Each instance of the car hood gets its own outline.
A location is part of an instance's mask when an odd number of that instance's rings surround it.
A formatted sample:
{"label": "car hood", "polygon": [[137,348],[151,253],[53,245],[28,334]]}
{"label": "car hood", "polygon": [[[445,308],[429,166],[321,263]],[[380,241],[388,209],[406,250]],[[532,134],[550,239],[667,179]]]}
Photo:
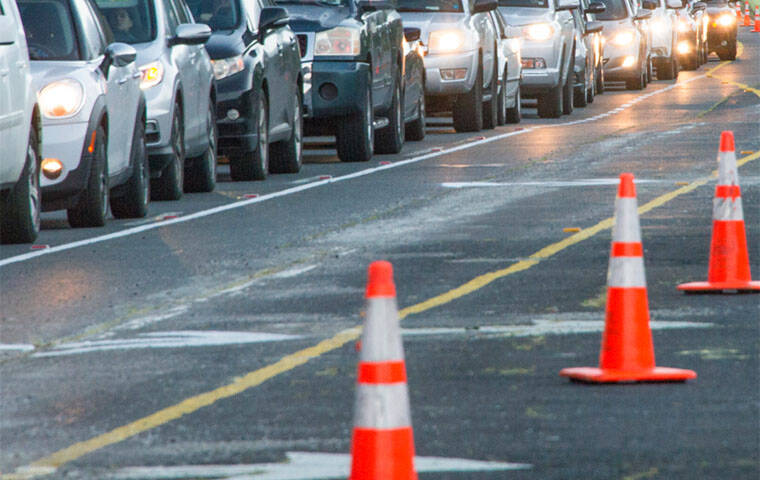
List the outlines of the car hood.
{"label": "car hood", "polygon": [[356,21],[352,17],[351,9],[347,7],[331,7],[316,5],[306,5],[284,4],[290,17],[290,25],[294,32],[314,32],[321,31],[333,28],[348,20],[352,23]]}
{"label": "car hood", "polygon": [[706,9],[707,13],[713,16],[719,15],[720,14],[724,12],[727,12],[732,13],[733,11],[728,5],[724,4],[719,4],[721,5],[709,6]]}
{"label": "car hood", "polygon": [[499,8],[499,10],[510,25],[517,26],[521,26],[543,22],[552,22],[555,18],[555,11],[543,8],[517,7],[509,7],[507,8]]}
{"label": "car hood", "polygon": [[63,79],[78,79],[81,83],[84,78],[87,78],[90,70],[88,62],[80,61],[31,61],[32,84],[37,91],[49,84],[55,81]]}
{"label": "car hood", "polygon": [[600,21],[604,27],[602,31],[602,35],[606,38],[608,38],[615,32],[622,29],[631,29],[635,27],[627,18],[622,20],[610,20]]}
{"label": "car hood", "polygon": [[440,13],[418,12],[400,12],[403,24],[405,28],[410,27],[420,29],[422,42],[427,44],[428,35],[431,31],[464,28],[463,25],[466,17],[460,13]]}
{"label": "car hood", "polygon": [[153,41],[155,42],[146,43],[130,44],[136,49],[137,53],[136,64],[138,68],[148,63],[158,60],[161,56],[166,45],[166,43],[161,41]]}
{"label": "car hood", "polygon": [[241,31],[237,30],[231,31],[227,30],[213,32],[205,47],[211,59],[217,60],[218,59],[229,58],[241,54],[245,51],[246,45],[242,37]]}

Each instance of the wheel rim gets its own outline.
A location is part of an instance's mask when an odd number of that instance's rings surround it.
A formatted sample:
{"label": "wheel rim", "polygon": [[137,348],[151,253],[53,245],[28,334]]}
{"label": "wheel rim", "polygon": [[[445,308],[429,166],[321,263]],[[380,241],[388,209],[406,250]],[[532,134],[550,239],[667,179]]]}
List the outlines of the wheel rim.
{"label": "wheel rim", "polygon": [[175,114],[173,124],[172,126],[173,132],[172,136],[173,140],[172,148],[174,153],[175,160],[172,167],[175,171],[175,177],[177,180],[178,185],[177,186],[179,190],[183,190],[184,177],[183,179],[184,171],[184,167],[183,163],[184,157],[184,144],[183,133],[180,122],[179,114]]}
{"label": "wheel rim", "polygon": [[259,156],[261,165],[260,165],[263,172],[268,172],[268,140],[267,111],[267,105],[266,101],[262,95],[259,101],[258,129],[259,133]]}
{"label": "wheel rim", "polygon": [[34,230],[38,231],[40,227],[40,190],[38,169],[35,150],[30,144],[27,153],[27,160],[29,167],[29,177],[28,181],[29,191],[29,209],[30,217]]}
{"label": "wheel rim", "polygon": [[108,203],[108,185],[107,170],[105,165],[101,161],[101,169],[99,173],[100,198],[101,202],[101,210],[105,216],[107,211]]}
{"label": "wheel rim", "polygon": [[217,149],[216,142],[216,129],[214,116],[211,110],[209,110],[207,119],[208,125],[209,148],[207,153],[208,159],[206,167],[208,168],[209,178],[215,178],[217,160],[216,149]]}
{"label": "wheel rim", "polygon": [[423,93],[420,98],[419,107],[419,117],[422,128],[424,129],[425,125],[426,113],[426,109],[425,102],[424,93]]}
{"label": "wheel rim", "polygon": [[401,139],[403,127],[402,110],[400,91],[400,87],[397,87],[395,92],[396,98],[396,104],[397,106],[395,114],[396,118],[396,132],[397,138]]}
{"label": "wheel rim", "polygon": [[518,116],[521,116],[521,94],[519,86],[518,86],[516,94],[515,106]]}
{"label": "wheel rim", "polygon": [[294,136],[295,146],[296,160],[300,166],[302,159],[302,125],[301,102],[300,97],[296,95],[296,104],[294,110]]}

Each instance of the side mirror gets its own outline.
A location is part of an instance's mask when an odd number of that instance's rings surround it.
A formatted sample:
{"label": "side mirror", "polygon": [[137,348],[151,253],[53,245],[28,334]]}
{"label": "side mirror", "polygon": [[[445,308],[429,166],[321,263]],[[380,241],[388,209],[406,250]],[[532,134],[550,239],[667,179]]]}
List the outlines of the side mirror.
{"label": "side mirror", "polygon": [[602,22],[592,21],[591,21],[587,23],[586,27],[585,34],[590,34],[597,33],[602,31],[604,26]]}
{"label": "side mirror", "polygon": [[10,45],[16,42],[16,33],[18,30],[16,26],[9,15],[0,16],[0,45]]}
{"label": "side mirror", "polygon": [[111,64],[117,67],[124,67],[134,62],[138,53],[131,45],[116,42],[109,45],[108,46],[105,51],[106,61]]}
{"label": "side mirror", "polygon": [[180,45],[201,45],[206,43],[212,34],[211,28],[204,24],[180,24],[176,29],[174,37],[169,40],[169,46]]}
{"label": "side mirror", "polygon": [[261,11],[259,22],[259,32],[263,33],[268,30],[277,28],[287,26],[289,22],[289,18],[287,10],[282,7],[264,7]]}
{"label": "side mirror", "polygon": [[706,3],[700,1],[693,4],[692,9],[693,11],[700,10],[705,10],[707,7]]}
{"label": "side mirror", "polygon": [[361,13],[375,11],[380,10],[395,9],[396,7],[393,1],[387,0],[360,0],[358,3],[359,12]]}
{"label": "side mirror", "polygon": [[648,0],[643,0],[641,3],[642,8],[646,10],[653,10],[657,9],[658,5],[658,3],[654,1]]}
{"label": "side mirror", "polygon": [[669,9],[678,9],[682,8],[682,5],[681,0],[666,0],[666,7]]}
{"label": "side mirror", "polygon": [[606,6],[604,3],[598,2],[594,2],[589,5],[589,7],[584,10],[584,13],[589,14],[600,14],[605,12],[606,10]]}
{"label": "side mirror", "polygon": [[580,4],[578,0],[558,0],[556,11],[567,11],[575,9],[580,8]]}
{"label": "side mirror", "polygon": [[650,19],[652,15],[652,11],[644,11],[646,12],[641,12],[637,14],[633,19],[637,21]]}
{"label": "side mirror", "polygon": [[406,41],[411,43],[416,41],[420,39],[421,35],[421,31],[419,28],[409,27],[404,27],[404,34]]}
{"label": "side mirror", "polygon": [[498,9],[498,0],[475,0],[472,13],[480,13],[492,11]]}

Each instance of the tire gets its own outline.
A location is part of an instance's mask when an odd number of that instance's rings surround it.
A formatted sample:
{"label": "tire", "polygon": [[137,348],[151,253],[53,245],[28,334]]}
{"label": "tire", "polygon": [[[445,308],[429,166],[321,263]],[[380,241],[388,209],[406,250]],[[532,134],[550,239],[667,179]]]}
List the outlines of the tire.
{"label": "tire", "polygon": [[[563,90],[562,113],[568,115],[573,114],[574,94],[574,88],[572,80],[572,75],[568,72],[565,82]],[[574,52],[573,55],[571,58],[574,58]]]}
{"label": "tire", "polygon": [[494,129],[498,124],[498,69],[496,65],[494,65],[491,82],[489,88],[490,92],[490,100],[484,102],[483,109],[483,129]]}
{"label": "tire", "polygon": [[497,97],[498,108],[497,109],[497,124],[500,126],[505,125],[507,122],[506,113],[508,108],[506,103],[507,99],[506,90],[507,87],[505,78],[505,81],[499,90]]}
{"label": "tire", "polygon": [[130,155],[130,163],[132,167],[132,174],[129,179],[124,185],[117,188],[112,194],[110,200],[111,212],[115,218],[141,218],[146,216],[148,212],[148,205],[150,198],[150,174],[145,139],[145,126],[144,119],[141,114],[136,121]]}
{"label": "tire", "polygon": [[416,141],[422,141],[425,137],[426,109],[424,91],[418,103],[418,115],[416,119],[406,125],[405,130],[405,135],[407,140]]}
{"label": "tire", "polygon": [[336,132],[336,148],[339,159],[343,162],[365,162],[370,160],[373,155],[374,141],[374,127],[373,125],[374,117],[371,86],[371,80],[368,78],[364,104],[359,113],[344,117],[338,121]]}
{"label": "tire", "polygon": [[217,146],[218,133],[217,129],[215,111],[215,102],[209,97],[209,106],[207,114],[207,136],[208,145],[206,150],[202,155],[191,158],[185,170],[185,177],[184,190],[187,192],[212,192],[216,186]]}
{"label": "tire", "polygon": [[18,182],[14,186],[0,205],[0,240],[3,244],[12,243],[26,243],[33,242],[38,236],[40,228],[41,194],[39,165],[41,161],[36,129],[32,126],[26,150],[25,164]]}
{"label": "tire", "polygon": [[401,79],[399,76],[395,82],[391,106],[388,112],[388,118],[389,122],[387,126],[381,129],[375,134],[374,145],[374,149],[376,153],[385,154],[394,154],[398,153],[402,150],[405,138],[404,112],[403,99],[401,87]]}
{"label": "tire", "polygon": [[635,78],[629,79],[625,81],[626,89],[631,90],[642,90],[646,85],[646,78],[645,65],[641,64]]}
{"label": "tire", "polygon": [[644,87],[645,86],[653,81],[653,63],[651,58],[650,56],[647,60],[646,69],[646,78],[644,83]]}
{"label": "tire", "polygon": [[598,95],[604,93],[605,89],[604,80],[604,70],[603,66],[600,66],[597,71],[595,78],[596,86],[596,94]]}
{"label": "tire", "polygon": [[513,107],[507,109],[506,114],[506,119],[507,123],[514,124],[521,122],[521,97],[520,88],[518,85],[515,95],[515,102]]}
{"label": "tire", "polygon": [[674,80],[677,76],[677,63],[674,56],[669,59],[662,60],[658,63],[657,74],[657,80]]}
{"label": "tire", "polygon": [[586,96],[587,104],[592,104],[594,101],[596,94],[596,79],[594,78],[589,89],[587,91]]}
{"label": "tire", "polygon": [[77,204],[66,211],[69,224],[74,228],[105,226],[106,216],[108,211],[109,199],[107,156],[106,148],[107,142],[105,131],[101,125],[96,131],[96,138],[93,150],[86,188],[81,194]]}
{"label": "tire", "polygon": [[720,61],[731,61],[736,60],[737,52],[737,43],[735,39],[730,41],[727,46],[722,48],[715,52],[718,54]]}
{"label": "tire", "polygon": [[558,118],[562,115],[563,107],[563,97],[564,85],[560,84],[548,91],[538,96],[537,102],[538,114],[540,118]]}
{"label": "tire", "polygon": [[700,58],[700,52],[695,51],[693,55],[689,55],[685,60],[683,64],[683,69],[690,71],[696,70],[699,66]]}
{"label": "tire", "polygon": [[286,140],[272,144],[270,148],[270,171],[273,173],[298,173],[302,167],[303,153],[303,126],[302,103],[301,94],[297,93],[294,97],[293,114],[293,123],[290,137]]}
{"label": "tire", "polygon": [[184,141],[184,124],[182,110],[178,103],[174,105],[174,115],[172,119],[172,123],[170,139],[170,143],[172,147],[172,158],[168,165],[163,169],[159,177],[151,180],[151,188],[152,200],[178,200],[182,197],[184,185],[185,146]]}
{"label": "tire", "polygon": [[473,88],[467,93],[458,95],[454,104],[452,112],[454,127],[457,132],[476,132],[483,129],[483,105],[482,84],[483,72],[482,65],[479,65]]}
{"label": "tire", "polygon": [[573,96],[573,101],[574,107],[579,108],[585,108],[588,103],[587,97],[588,87],[586,80],[585,71],[583,75],[584,81],[582,87],[574,87]]}
{"label": "tire", "polygon": [[230,156],[229,161],[231,178],[235,181],[265,180],[269,167],[269,145],[268,141],[269,129],[269,105],[266,92],[261,88],[258,98],[257,106],[252,110],[258,112],[256,124],[258,143],[256,150],[252,152],[238,153]]}

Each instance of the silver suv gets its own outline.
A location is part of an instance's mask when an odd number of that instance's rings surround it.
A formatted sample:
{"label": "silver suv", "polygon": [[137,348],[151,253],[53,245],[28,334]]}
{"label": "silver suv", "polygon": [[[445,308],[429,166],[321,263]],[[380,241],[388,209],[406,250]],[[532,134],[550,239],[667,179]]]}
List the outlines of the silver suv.
{"label": "silver suv", "polygon": [[425,87],[428,111],[452,111],[455,130],[459,132],[476,131],[486,128],[494,128],[498,120],[498,75],[497,34],[489,13],[497,8],[497,0],[398,0],[398,10],[401,14],[404,26],[420,28],[422,43],[426,46],[425,67]]}
{"label": "silver suv", "polygon": [[584,32],[578,31],[571,10],[578,8],[579,4],[577,0],[499,0],[499,9],[510,24],[523,27],[524,41],[522,49],[523,81],[521,91],[524,97],[538,99],[538,116],[548,118],[557,118],[563,114],[570,114],[573,110],[574,77],[573,72],[576,44],[576,38],[581,38]]}

